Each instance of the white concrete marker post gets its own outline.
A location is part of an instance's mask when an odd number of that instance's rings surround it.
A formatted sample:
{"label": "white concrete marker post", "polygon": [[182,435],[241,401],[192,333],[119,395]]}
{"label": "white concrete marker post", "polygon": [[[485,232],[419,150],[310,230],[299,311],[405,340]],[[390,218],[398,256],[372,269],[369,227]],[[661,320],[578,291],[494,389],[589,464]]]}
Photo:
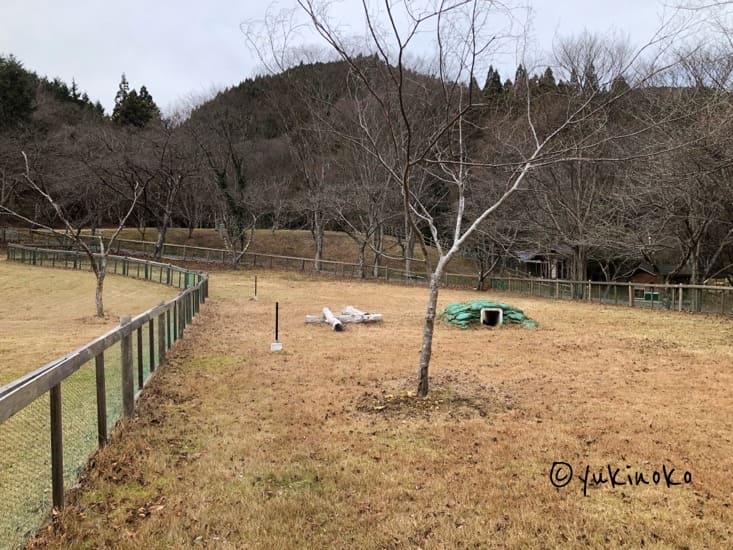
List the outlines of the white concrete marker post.
{"label": "white concrete marker post", "polygon": [[271,345],[270,350],[271,352],[280,351],[283,349],[283,345],[279,342],[278,338],[279,320],[279,302],[276,302],[275,307],[275,341]]}

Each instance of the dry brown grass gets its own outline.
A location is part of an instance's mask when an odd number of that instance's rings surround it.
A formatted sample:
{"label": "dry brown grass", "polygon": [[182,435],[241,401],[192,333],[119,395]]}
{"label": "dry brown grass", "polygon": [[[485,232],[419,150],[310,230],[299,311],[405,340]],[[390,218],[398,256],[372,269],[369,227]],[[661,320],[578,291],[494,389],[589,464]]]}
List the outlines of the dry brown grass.
{"label": "dry brown grass", "polygon": [[[259,301],[250,301],[252,272],[221,273],[211,279],[211,298],[146,391],[137,417],[118,432],[113,443],[96,455],[82,491],[70,496],[70,505],[32,545],[141,548],[208,546],[214,548],[510,548],[599,547],[721,548],[733,545],[733,453],[733,398],[733,323],[721,318],[635,310],[504,295],[492,296],[519,306],[540,323],[538,330],[515,328],[465,330],[439,325],[435,339],[431,394],[424,402],[412,397],[425,289],[304,278],[286,273],[259,272]],[[585,497],[577,479],[562,490],[551,486],[548,474],[553,461],[567,461],[581,474],[587,464],[596,471],[606,465],[651,474],[665,465],[693,473],[692,484],[677,486],[590,487]],[[304,315],[349,304],[385,315],[382,326],[351,326],[343,333],[303,323]],[[282,353],[270,353],[274,301],[280,301]],[[439,304],[476,297],[476,292],[445,290]]]}
{"label": "dry brown grass", "polygon": [[0,304],[0,386],[92,340],[118,324],[120,316],[126,314],[137,315],[165,299],[175,296],[176,290],[158,284],[138,281],[110,274],[106,279],[104,295],[106,318],[101,320],[95,316],[95,277],[90,273],[17,264],[1,259],[0,264],[0,286],[2,293]]}

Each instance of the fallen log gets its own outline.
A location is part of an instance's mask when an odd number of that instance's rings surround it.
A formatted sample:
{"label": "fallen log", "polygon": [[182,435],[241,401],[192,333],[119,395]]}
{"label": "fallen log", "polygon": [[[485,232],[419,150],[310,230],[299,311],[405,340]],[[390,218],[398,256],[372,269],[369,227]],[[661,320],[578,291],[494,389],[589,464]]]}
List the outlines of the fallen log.
{"label": "fallen log", "polygon": [[382,314],[364,314],[359,316],[355,315],[346,315],[342,314],[335,317],[343,323],[358,323],[381,322],[383,319]]}
{"label": "fallen log", "polygon": [[327,323],[331,324],[334,330],[338,331],[343,330],[343,325],[339,329],[333,324],[334,320],[340,323],[363,323],[380,322],[384,319],[382,314],[377,314],[367,313],[357,309],[352,306],[347,306],[342,309],[341,315],[334,315],[329,308],[324,308],[324,316],[306,315],[305,323]]}
{"label": "fallen log", "polygon": [[323,310],[324,317],[326,322],[332,326],[332,330],[337,331],[343,331],[344,328],[343,325],[339,319],[337,319],[328,307],[324,307]]}

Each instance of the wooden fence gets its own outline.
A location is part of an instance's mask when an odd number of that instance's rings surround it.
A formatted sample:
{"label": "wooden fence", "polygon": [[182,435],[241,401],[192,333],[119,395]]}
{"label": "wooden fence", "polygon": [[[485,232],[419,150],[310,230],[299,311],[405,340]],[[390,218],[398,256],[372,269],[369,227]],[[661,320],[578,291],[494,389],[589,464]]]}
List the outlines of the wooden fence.
{"label": "wooden fence", "polygon": [[[51,487],[53,507],[62,507],[64,499],[64,435],[62,385],[83,366],[93,360],[96,391],[96,441],[99,446],[104,445],[108,437],[108,428],[114,419],[109,418],[107,404],[109,379],[106,375],[105,356],[119,342],[120,379],[119,384],[121,391],[121,413],[125,418],[133,415],[135,401],[150,375],[163,364],[167,351],[175,341],[183,337],[184,329],[193,319],[208,296],[208,278],[206,274],[156,262],[113,256],[108,258],[108,268],[119,274],[163,283],[184,289],[176,297],[132,318],[123,317],[119,326],[86,345],[0,388],[0,426],[48,393],[49,409]],[[8,260],[29,264],[84,269],[88,267],[88,259],[79,252],[35,248],[10,244],[7,253]],[[0,528],[0,547],[8,544]],[[7,480],[3,478],[2,491],[7,490]],[[32,434],[23,434],[27,439],[40,436]],[[7,500],[6,495],[1,495],[0,499]]]}
{"label": "wooden fence", "polygon": [[[733,315],[733,286],[644,284],[625,282],[581,281],[533,278],[501,275],[485,278],[483,285],[486,290],[515,292],[549,298],[588,301],[642,308],[725,314]],[[241,262],[243,266],[267,268],[278,268],[322,273],[353,278],[360,278],[359,264],[322,259],[318,270],[313,258],[253,253],[246,253]],[[231,261],[231,253],[224,249],[165,243],[162,255],[167,258],[186,261],[226,263]],[[409,273],[402,269],[380,265],[374,273],[371,267],[366,269],[364,278],[412,284],[427,284],[427,277],[420,267]],[[149,241],[118,239],[115,243],[115,251],[133,254],[152,255],[155,244]],[[442,283],[445,287],[477,288],[477,276],[454,273],[444,273]],[[47,232],[24,230],[26,235],[35,242],[49,243],[60,240]],[[86,237],[91,245],[96,239],[90,236]]]}
{"label": "wooden fence", "polygon": [[625,282],[576,281],[547,279],[533,279],[510,277],[494,277],[487,280],[487,287],[495,291],[519,292],[541,297],[558,299],[573,300],[651,309],[660,309],[691,312],[702,312],[729,315],[733,314],[733,287],[720,285],[644,284]]}

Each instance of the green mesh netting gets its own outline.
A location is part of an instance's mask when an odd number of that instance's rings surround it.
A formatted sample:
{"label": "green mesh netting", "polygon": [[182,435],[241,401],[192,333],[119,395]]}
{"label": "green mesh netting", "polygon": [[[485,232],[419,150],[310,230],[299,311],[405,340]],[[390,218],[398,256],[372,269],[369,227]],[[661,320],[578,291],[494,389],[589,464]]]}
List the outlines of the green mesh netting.
{"label": "green mesh netting", "polygon": [[484,300],[474,300],[474,301],[463,303],[452,303],[447,306],[441,314],[441,319],[449,323],[465,328],[474,323],[480,323],[480,313],[483,308],[500,308],[503,313],[503,323],[506,324],[514,323],[519,324],[526,328],[537,328],[537,322],[526,316],[522,310],[513,306],[503,303]]}

